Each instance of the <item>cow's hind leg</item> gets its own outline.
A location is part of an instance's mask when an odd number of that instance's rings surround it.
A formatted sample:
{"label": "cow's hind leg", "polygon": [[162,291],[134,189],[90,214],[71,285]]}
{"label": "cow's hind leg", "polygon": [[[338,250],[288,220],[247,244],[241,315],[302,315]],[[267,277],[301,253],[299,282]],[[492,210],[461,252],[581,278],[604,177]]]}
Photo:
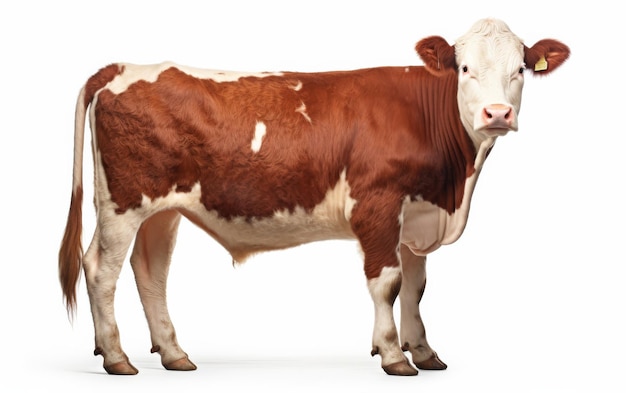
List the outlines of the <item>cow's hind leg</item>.
{"label": "cow's hind leg", "polygon": [[137,286],[151,333],[152,351],[160,353],[162,365],[169,370],[195,370],[196,366],[189,360],[187,355],[180,347],[177,341],[176,334],[168,312],[166,301],[166,286],[170,262],[176,239],[177,231],[181,216],[176,210],[168,210],[156,214],[144,221],[137,234],[131,260]]}
{"label": "cow's hind leg", "polygon": [[425,329],[421,317],[419,307],[419,303],[422,297],[426,283],[426,273],[425,269],[426,257],[413,254],[407,246],[403,245],[401,247],[402,270],[403,278],[400,292],[401,314],[401,334],[402,349],[411,352],[413,362],[418,368],[428,370],[442,370],[447,368],[446,364],[441,361],[429,345],[426,338]]}
{"label": "cow's hind leg", "polygon": [[83,264],[90,301],[95,333],[95,355],[102,355],[104,359],[103,365],[108,374],[136,375],[138,370],[131,364],[121,347],[119,332],[114,313],[114,296],[118,277],[127,252],[137,227],[131,221],[120,216],[114,216],[107,219],[99,219],[95,230],[94,237],[83,259]]}

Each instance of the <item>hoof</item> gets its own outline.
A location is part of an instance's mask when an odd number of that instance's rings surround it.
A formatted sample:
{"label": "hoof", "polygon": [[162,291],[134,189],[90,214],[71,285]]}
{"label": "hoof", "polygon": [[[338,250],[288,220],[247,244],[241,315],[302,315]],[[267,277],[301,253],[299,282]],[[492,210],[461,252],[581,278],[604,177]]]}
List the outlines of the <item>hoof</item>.
{"label": "hoof", "polygon": [[167,370],[182,371],[192,371],[197,369],[196,365],[190,361],[187,357],[186,357],[171,362],[163,365]]}
{"label": "hoof", "polygon": [[408,360],[402,361],[385,366],[382,367],[385,372],[389,375],[410,376],[418,375],[418,371],[409,364]]}
{"label": "hoof", "polygon": [[435,352],[431,357],[425,360],[414,363],[418,368],[424,370],[443,370],[447,369],[447,365],[439,359]]}
{"label": "hoof", "polygon": [[136,375],[139,371],[127,361],[123,361],[108,366],[104,366],[104,368],[108,374],[115,375]]}

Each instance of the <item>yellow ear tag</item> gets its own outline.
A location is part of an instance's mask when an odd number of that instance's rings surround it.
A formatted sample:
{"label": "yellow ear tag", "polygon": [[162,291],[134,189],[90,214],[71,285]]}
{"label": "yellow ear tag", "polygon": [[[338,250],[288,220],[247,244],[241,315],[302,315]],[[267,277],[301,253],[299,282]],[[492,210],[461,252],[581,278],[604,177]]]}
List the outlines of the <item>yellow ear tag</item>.
{"label": "yellow ear tag", "polygon": [[545,56],[542,56],[536,63],[534,67],[534,71],[542,71],[547,70],[548,66],[548,64],[545,58]]}

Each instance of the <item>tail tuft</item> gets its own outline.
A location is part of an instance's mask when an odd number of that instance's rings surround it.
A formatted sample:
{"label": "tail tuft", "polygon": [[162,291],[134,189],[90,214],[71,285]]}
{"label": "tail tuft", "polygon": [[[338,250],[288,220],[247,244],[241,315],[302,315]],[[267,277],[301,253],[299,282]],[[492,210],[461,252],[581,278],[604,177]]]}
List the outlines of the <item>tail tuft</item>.
{"label": "tail tuft", "polygon": [[80,276],[82,268],[83,249],[82,246],[82,206],[83,192],[82,187],[77,187],[72,193],[70,208],[66,227],[59,253],[59,277],[68,314],[73,315],[76,309],[76,286]]}

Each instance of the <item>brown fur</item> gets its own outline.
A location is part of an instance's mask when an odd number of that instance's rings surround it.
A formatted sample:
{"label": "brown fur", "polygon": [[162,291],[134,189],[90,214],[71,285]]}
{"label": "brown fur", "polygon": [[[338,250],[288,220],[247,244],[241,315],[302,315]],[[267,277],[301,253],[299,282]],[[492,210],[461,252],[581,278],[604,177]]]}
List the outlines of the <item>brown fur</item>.
{"label": "brown fur", "polygon": [[455,70],[457,67],[455,56],[455,50],[454,46],[448,44],[444,38],[439,36],[432,36],[423,39],[418,42],[416,46],[416,50],[424,62],[427,69],[435,74],[440,74],[448,70]]}
{"label": "brown fur", "polygon": [[[556,69],[568,59],[570,53],[569,49],[565,44],[553,39],[542,39],[536,43],[531,47],[524,46],[524,51],[525,55],[524,60],[528,69],[532,71],[536,75],[546,75]],[[540,71],[535,71],[534,66],[541,57],[545,58],[547,62],[547,69]]]}
{"label": "brown fur", "polygon": [[69,314],[71,315],[76,306],[76,284],[81,274],[83,251],[81,237],[82,239],[82,206],[83,192],[82,187],[78,187],[76,191],[72,193],[70,208],[68,216],[66,228],[59,253],[59,277],[62,289],[66,302],[66,306]]}

